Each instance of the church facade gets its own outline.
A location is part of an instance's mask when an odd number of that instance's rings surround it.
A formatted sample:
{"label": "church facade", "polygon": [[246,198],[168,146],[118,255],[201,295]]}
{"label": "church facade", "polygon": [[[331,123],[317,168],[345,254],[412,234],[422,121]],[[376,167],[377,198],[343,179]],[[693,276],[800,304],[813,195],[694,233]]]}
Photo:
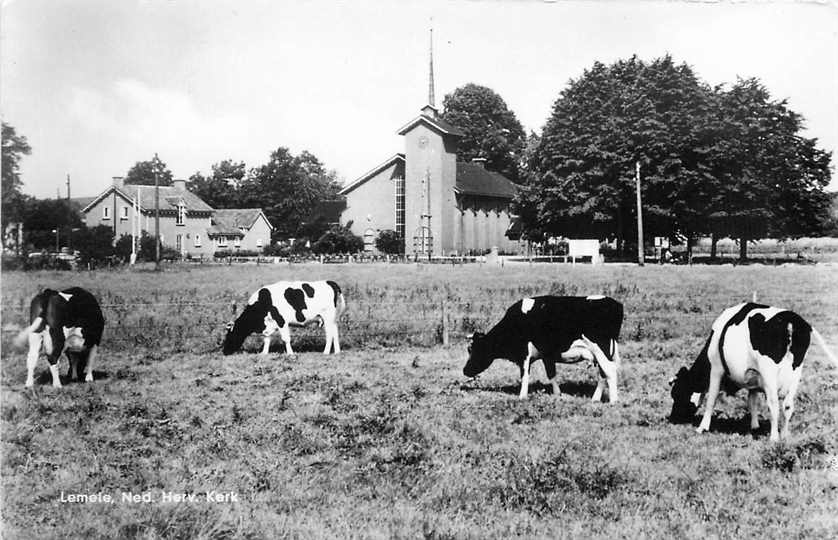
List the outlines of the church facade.
{"label": "church facade", "polygon": [[441,119],[433,104],[422,107],[420,114],[397,131],[404,137],[404,152],[396,154],[346,186],[341,192],[347,202],[341,217],[342,224],[352,223],[351,232],[364,238],[366,250],[371,250],[375,239],[382,230],[395,230],[404,240],[404,250],[407,255],[436,256],[482,254],[496,247],[501,253],[519,253],[523,246],[505,235],[513,220],[509,209],[518,187],[501,174],[485,169],[484,160],[478,159],[468,163],[457,161],[457,143],[463,132]]}

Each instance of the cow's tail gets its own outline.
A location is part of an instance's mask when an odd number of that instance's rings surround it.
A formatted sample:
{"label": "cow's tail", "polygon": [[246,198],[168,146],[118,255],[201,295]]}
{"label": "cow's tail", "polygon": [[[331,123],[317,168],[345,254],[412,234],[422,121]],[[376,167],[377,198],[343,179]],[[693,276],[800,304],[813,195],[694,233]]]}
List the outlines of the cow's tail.
{"label": "cow's tail", "polygon": [[337,320],[346,309],[346,303],[345,298],[342,292],[339,292],[335,301],[336,307],[336,315],[335,319]]}
{"label": "cow's tail", "polygon": [[835,368],[838,369],[838,357],[835,356],[828,347],[824,339],[820,333],[812,326],[812,334],[825,354],[830,360]]}
{"label": "cow's tail", "polygon": [[32,333],[37,332],[42,330],[43,320],[41,317],[36,317],[32,324],[20,331],[13,341],[13,345],[17,348],[23,348],[26,344],[28,340],[28,336]]}

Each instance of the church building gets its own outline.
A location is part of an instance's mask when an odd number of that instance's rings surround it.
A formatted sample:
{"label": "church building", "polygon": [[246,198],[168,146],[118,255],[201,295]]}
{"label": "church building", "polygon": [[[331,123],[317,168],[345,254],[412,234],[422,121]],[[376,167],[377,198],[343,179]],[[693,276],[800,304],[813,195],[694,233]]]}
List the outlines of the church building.
{"label": "church building", "polygon": [[520,251],[519,243],[505,236],[511,224],[510,205],[518,187],[502,174],[485,169],[485,158],[466,163],[457,160],[457,144],[463,132],[441,119],[434,103],[433,60],[431,56],[428,104],[421,109],[420,114],[401,127],[397,132],[404,137],[404,152],[395,154],[348,185],[339,193],[346,198],[346,206],[341,215],[341,223],[352,222],[351,231],[365,239],[365,249],[372,251],[376,237],[383,230],[395,230],[404,240],[404,250],[407,255],[436,256],[482,254],[496,246],[500,252],[515,253]]}

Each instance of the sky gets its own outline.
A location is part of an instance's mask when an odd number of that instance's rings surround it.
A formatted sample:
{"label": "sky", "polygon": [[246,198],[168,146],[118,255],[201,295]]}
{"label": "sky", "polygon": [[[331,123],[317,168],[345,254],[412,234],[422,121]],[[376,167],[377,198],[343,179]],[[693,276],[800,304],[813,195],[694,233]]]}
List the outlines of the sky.
{"label": "sky", "polygon": [[[439,109],[445,95],[468,82],[490,87],[501,96],[528,132],[541,130],[562,90],[596,61],[608,63],[636,54],[646,61],[670,53],[676,62],[689,64],[708,84],[734,83],[738,77],[758,77],[776,99],[787,99],[789,107],[806,117],[806,137],[817,137],[823,150],[838,151],[838,4],[822,2],[761,1],[752,2],[452,0],[397,1],[129,0],[11,0],[0,6],[0,109],[3,120],[27,138],[33,152],[21,160],[23,192],[40,197],[66,196],[65,178],[70,175],[73,196],[95,196],[137,162],[151,159],[156,152],[177,179],[211,171],[211,166],[225,159],[245,162],[248,168],[266,164],[272,151],[283,145],[296,154],[308,149],[347,184],[405,147],[396,130],[416,116],[428,98],[429,27],[433,26],[436,99]],[[838,191],[838,177],[829,188]]]}

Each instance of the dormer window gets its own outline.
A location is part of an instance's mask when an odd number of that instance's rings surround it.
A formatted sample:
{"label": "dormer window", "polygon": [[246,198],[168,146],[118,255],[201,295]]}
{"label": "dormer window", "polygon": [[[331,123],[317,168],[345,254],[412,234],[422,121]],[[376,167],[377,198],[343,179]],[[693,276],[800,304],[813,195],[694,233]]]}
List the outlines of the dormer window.
{"label": "dormer window", "polygon": [[177,210],[176,225],[184,225],[185,222],[186,210],[185,202],[181,201],[178,204]]}

